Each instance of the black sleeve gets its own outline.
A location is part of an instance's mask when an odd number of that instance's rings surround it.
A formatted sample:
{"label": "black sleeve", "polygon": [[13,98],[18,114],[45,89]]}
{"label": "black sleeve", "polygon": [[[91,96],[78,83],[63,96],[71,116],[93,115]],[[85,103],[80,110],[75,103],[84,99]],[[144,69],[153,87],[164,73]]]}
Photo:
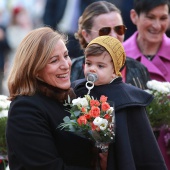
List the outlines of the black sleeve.
{"label": "black sleeve", "polygon": [[[130,109],[127,115],[127,119],[129,135],[134,160],[136,163],[136,169],[141,169],[146,170],[144,169],[157,170],[166,170],[166,166],[155,137],[150,124],[149,120],[147,116],[145,107],[135,107]],[[140,161],[143,160],[143,162]]]}

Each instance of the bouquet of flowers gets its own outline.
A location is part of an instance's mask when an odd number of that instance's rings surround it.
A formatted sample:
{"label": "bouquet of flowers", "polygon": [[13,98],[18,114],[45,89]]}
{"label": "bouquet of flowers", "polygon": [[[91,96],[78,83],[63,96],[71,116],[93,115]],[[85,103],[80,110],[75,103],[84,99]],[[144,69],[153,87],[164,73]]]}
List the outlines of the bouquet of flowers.
{"label": "bouquet of flowers", "polygon": [[154,80],[150,80],[152,81],[148,81],[147,84],[148,90],[145,90],[148,92],[154,95],[154,99],[153,100],[149,106],[147,106],[147,113],[152,127],[155,128],[160,127],[163,125],[170,125],[170,83],[168,82],[161,82]]}
{"label": "bouquet of flowers", "polygon": [[73,99],[71,103],[69,96],[68,98],[68,102],[65,102],[64,106],[70,106],[71,109],[67,111],[70,112],[70,116],[71,117],[67,116],[63,119],[65,121],[59,125],[59,128],[76,133],[76,134],[90,139],[94,141],[97,147],[101,149],[103,153],[104,152],[107,152],[108,147],[109,143],[113,141],[114,140],[115,132],[115,122],[114,107],[111,107],[108,101],[107,102],[107,97],[103,95],[101,96],[99,101],[94,99],[94,98],[89,95],[86,95],[82,98],[78,97],[77,99]]}
{"label": "bouquet of flowers", "polygon": [[6,124],[8,111],[10,103],[10,102],[11,101],[7,100],[7,96],[3,95],[0,95],[0,155],[3,156],[1,155],[5,155],[7,154],[6,141],[5,134]]}

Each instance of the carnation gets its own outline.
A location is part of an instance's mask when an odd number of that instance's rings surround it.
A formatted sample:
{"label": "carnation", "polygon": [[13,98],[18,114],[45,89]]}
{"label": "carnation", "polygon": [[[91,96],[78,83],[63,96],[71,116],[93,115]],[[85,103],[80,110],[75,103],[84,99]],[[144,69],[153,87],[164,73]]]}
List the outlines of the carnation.
{"label": "carnation", "polygon": [[103,119],[99,117],[96,117],[93,122],[94,125],[99,126],[103,123],[102,122]]}
{"label": "carnation", "polygon": [[75,99],[74,98],[72,102],[73,106],[75,105],[83,107],[87,107],[88,106],[88,102],[87,102],[86,98],[82,98],[78,97],[80,98]]}
{"label": "carnation", "polygon": [[108,125],[108,121],[106,119],[102,119],[102,123],[100,125],[100,130],[102,130],[102,131],[106,129]]}
{"label": "carnation", "polygon": [[151,125],[153,128],[158,127],[162,127],[160,126],[167,124],[165,125],[170,125],[170,83],[168,82],[161,82],[154,80],[150,80],[152,81],[148,81],[147,84],[148,89],[146,91],[154,96],[154,98],[150,105],[146,107],[147,111],[147,114],[150,121]]}

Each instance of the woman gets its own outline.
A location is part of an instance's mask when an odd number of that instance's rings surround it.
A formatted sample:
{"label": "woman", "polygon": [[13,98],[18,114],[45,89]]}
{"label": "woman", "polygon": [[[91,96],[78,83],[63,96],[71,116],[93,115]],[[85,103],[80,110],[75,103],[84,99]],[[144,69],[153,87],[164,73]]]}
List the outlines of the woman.
{"label": "woman", "polygon": [[[120,10],[113,4],[106,1],[100,1],[92,3],[88,6],[87,6],[82,15],[79,19],[79,28],[76,34],[75,35],[77,39],[78,39],[82,49],[85,49],[88,43],[93,39],[99,36],[104,35],[108,35],[112,36],[116,38],[122,43],[124,39],[124,33],[125,35],[126,28],[123,24],[123,20],[122,19]],[[123,79],[124,82],[134,85],[140,88],[145,89],[146,87],[146,83],[150,78],[146,68],[141,64],[133,59],[127,57],[126,60],[126,65],[122,71]],[[82,56],[72,60],[73,65],[72,63],[71,81],[78,80],[76,79],[84,78],[84,74],[83,70],[84,64],[84,56]]]}
{"label": "woman", "polygon": [[[137,26],[137,31],[128,39],[123,43],[125,50],[126,54],[134,59],[139,61],[146,66],[150,74],[151,78],[162,82],[166,81],[170,82],[170,38],[167,37],[165,33],[168,27],[169,23],[169,0],[135,0],[134,7],[135,8],[131,10],[130,14],[132,22]],[[160,137],[158,138],[158,142],[166,163],[169,170],[170,168],[170,155],[168,151],[166,146],[165,139],[166,134],[168,134],[166,129],[162,128],[160,132]]]}
{"label": "woman", "polygon": [[169,0],[134,0],[134,9],[131,10],[130,15],[132,21],[137,27],[137,31],[129,38],[123,43],[125,50],[126,54],[130,57],[134,59],[139,61],[146,66],[150,74],[151,78],[160,81],[170,81],[170,56],[169,58],[170,50],[170,38],[167,37],[165,33],[168,27],[169,23]]}
{"label": "woman", "polygon": [[64,36],[47,27],[39,28],[32,31],[23,39],[17,50],[13,66],[10,73],[8,81],[9,95],[9,99],[12,101],[10,106],[6,132],[7,140],[9,164],[10,170],[27,170],[25,169],[34,170],[79,170],[93,170],[96,155],[94,151],[93,143],[88,140],[57,128],[59,124],[63,122],[63,118],[69,114],[63,104],[68,97],[74,98],[75,96],[70,86],[70,77],[71,61],[68,55],[68,51],[65,45],[66,40],[65,40]]}

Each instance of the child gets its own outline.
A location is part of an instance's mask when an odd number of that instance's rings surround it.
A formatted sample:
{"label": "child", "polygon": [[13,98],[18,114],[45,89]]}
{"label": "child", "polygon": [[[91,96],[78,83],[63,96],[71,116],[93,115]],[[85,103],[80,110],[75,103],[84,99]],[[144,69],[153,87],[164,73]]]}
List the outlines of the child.
{"label": "child", "polygon": [[[167,169],[159,149],[155,138],[148,120],[145,107],[152,101],[153,96],[140,89],[122,82],[122,79],[120,71],[124,64],[126,56],[121,42],[113,37],[109,36],[101,36],[92,40],[88,45],[85,50],[85,68],[84,72],[87,78],[87,73],[94,73],[97,75],[97,79],[94,83],[94,87],[89,94],[95,98],[99,99],[101,95],[107,96],[109,100],[114,102],[115,106],[116,129],[115,142],[110,144],[107,162],[107,169],[126,170],[165,170]],[[86,80],[84,79],[73,82],[74,89],[77,97],[81,96],[82,98],[88,91],[85,86]]]}

